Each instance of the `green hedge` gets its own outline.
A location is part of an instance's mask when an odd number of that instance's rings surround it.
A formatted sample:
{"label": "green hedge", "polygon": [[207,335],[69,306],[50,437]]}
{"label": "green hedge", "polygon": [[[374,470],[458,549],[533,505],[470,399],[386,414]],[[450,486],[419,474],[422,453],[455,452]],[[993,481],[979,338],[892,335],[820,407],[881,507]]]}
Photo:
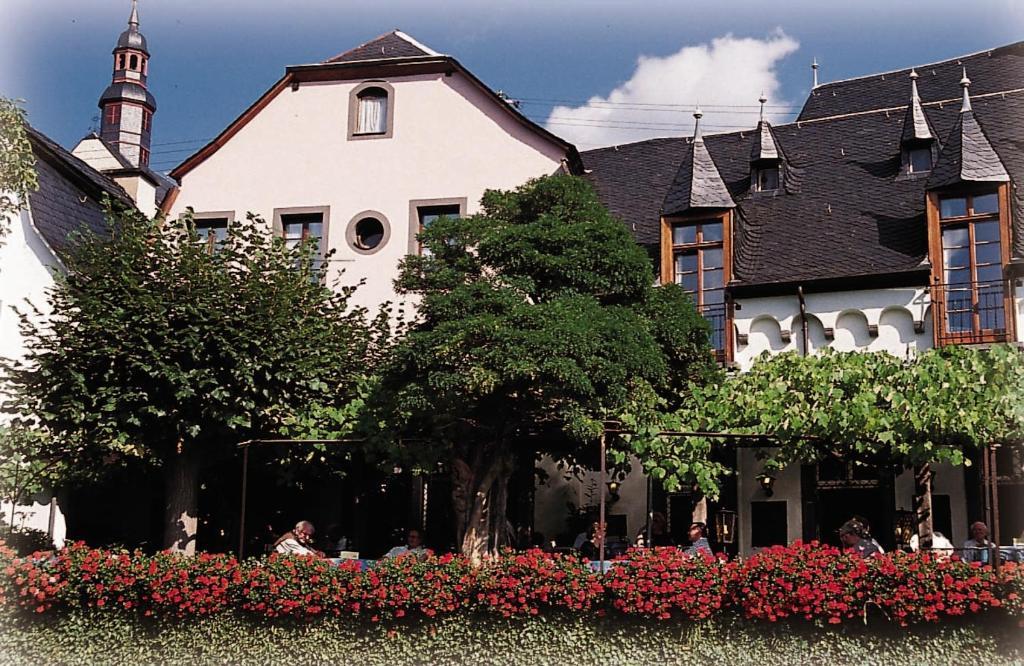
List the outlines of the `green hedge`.
{"label": "green hedge", "polygon": [[200,621],[150,623],[132,615],[76,612],[31,619],[0,611],[0,662],[24,664],[185,664],[192,666],[208,663],[349,663],[388,666],[404,664],[602,664],[755,664],[765,666],[809,663],[910,664],[933,663],[998,665],[1024,662],[1021,630],[1013,623],[957,623],[898,630],[891,627],[845,627],[824,631],[793,624],[767,625],[750,623],[729,615],[708,623],[656,622],[613,616],[600,618],[560,615],[510,621],[468,612],[430,621],[416,620],[386,626],[346,618],[307,623],[261,621],[231,613]]}

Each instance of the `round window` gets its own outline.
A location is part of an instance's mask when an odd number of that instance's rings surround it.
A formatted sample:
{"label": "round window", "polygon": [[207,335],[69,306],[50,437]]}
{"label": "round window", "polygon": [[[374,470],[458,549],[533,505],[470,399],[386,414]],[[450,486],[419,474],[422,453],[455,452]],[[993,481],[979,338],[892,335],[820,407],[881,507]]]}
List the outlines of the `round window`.
{"label": "round window", "polygon": [[383,240],[385,233],[384,224],[379,220],[372,217],[366,217],[357,222],[355,228],[355,240],[356,244],[360,249],[369,250],[377,248]]}

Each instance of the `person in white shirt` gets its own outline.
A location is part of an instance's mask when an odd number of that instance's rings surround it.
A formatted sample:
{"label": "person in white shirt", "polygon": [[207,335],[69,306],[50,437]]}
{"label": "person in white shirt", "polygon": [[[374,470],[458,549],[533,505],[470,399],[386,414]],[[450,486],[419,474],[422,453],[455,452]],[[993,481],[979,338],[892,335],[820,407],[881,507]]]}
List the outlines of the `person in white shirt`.
{"label": "person in white shirt", "polygon": [[426,550],[423,544],[423,535],[419,530],[415,529],[408,530],[406,544],[401,546],[397,546],[391,549],[385,554],[384,558],[393,558],[406,553],[423,554]]}
{"label": "person in white shirt", "polygon": [[273,545],[274,552],[282,554],[309,555],[323,556],[321,552],[312,547],[313,537],[315,529],[311,522],[303,520],[298,522],[292,530],[282,535]]}

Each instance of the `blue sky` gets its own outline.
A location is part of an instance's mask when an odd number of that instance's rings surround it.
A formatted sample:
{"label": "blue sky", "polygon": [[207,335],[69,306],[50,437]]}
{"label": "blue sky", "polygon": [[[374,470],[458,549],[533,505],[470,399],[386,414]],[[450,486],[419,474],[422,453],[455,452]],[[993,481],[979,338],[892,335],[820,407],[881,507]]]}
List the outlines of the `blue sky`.
{"label": "blue sky", "polygon": [[[151,46],[150,86],[160,105],[154,123],[153,167],[166,171],[223,128],[282,74],[284,66],[321,60],[397,27],[437,50],[455,56],[488,84],[525,101],[522,111],[582,146],[642,139],[648,136],[687,133],[692,120],[682,107],[698,102],[706,106],[705,121],[713,128],[756,122],[757,88],[768,86],[774,121],[781,121],[801,103],[810,85],[810,59],[818,58],[822,82],[931,62],[1024,39],[1024,0],[901,0],[846,2],[631,2],[606,0],[543,2],[381,2],[362,5],[331,0],[293,0],[287,3],[232,0],[140,0],[141,27]],[[129,14],[128,0],[4,0],[9,25],[19,26],[0,43],[0,95],[25,99],[32,124],[68,147],[88,131],[98,111],[95,103],[110,77],[110,51]],[[672,103],[671,117],[638,107],[654,103]],[[638,58],[648,56],[647,75],[637,76]],[[724,113],[731,104],[750,104],[740,115]],[[596,95],[597,105],[583,105]]]}

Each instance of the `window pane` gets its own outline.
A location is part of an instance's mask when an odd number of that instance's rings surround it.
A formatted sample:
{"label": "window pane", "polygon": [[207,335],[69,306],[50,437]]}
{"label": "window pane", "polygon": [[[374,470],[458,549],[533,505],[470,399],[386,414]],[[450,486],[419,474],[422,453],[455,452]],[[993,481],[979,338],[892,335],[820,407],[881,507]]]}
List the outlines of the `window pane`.
{"label": "window pane", "polygon": [[962,268],[964,269],[948,270],[945,271],[945,277],[947,284],[953,285],[964,284],[969,284],[971,280],[970,272],[969,268]]}
{"label": "window pane", "polygon": [[378,134],[387,132],[387,97],[385,91],[378,89],[371,89],[361,94],[358,98],[358,105],[355,134]]}
{"label": "window pane", "polygon": [[952,229],[944,229],[942,233],[942,242],[944,248],[967,247],[969,243],[969,237],[967,227],[960,227]]}
{"label": "window pane", "polygon": [[292,238],[301,238],[302,234],[303,226],[302,222],[292,222],[283,224],[285,237]]}
{"label": "window pane", "polygon": [[966,216],[967,212],[966,199],[961,196],[956,198],[945,198],[940,200],[940,217],[946,218]]}
{"label": "window pane", "polygon": [[696,242],[696,226],[675,226],[673,229],[673,244],[677,245],[686,244],[691,244]]}
{"label": "window pane", "polygon": [[988,284],[988,288],[992,288],[992,283],[997,283],[1001,284],[1002,276],[1002,267],[998,264],[993,265],[979,266],[976,272],[977,276],[977,280],[979,283]]}
{"label": "window pane", "polygon": [[998,221],[993,220],[986,222],[978,222],[974,224],[974,233],[976,242],[995,241],[1000,241],[1000,231]]}
{"label": "window pane", "polygon": [[973,213],[977,215],[994,213],[998,213],[998,197],[996,193],[992,193],[973,197]]}
{"label": "window pane", "polygon": [[970,257],[969,248],[959,248],[955,249],[948,249],[944,250],[943,255],[944,267],[947,269],[957,269],[969,267]]}
{"label": "window pane", "polygon": [[[724,303],[724,290],[720,289],[711,289],[703,292],[703,304],[706,306],[718,306]],[[705,280],[705,284],[707,285],[707,280]]]}
{"label": "window pane", "polygon": [[975,256],[977,265],[994,264],[999,264],[1001,259],[1000,244],[996,243],[983,243],[975,245]]}
{"label": "window pane", "polygon": [[714,223],[710,224],[701,225],[702,231],[702,238],[703,242],[717,242],[723,240],[723,225],[720,223]]}
{"label": "window pane", "polygon": [[719,289],[723,287],[723,272],[720,268],[713,270],[704,270],[703,275],[704,279],[703,284],[705,290]]}
{"label": "window pane", "polygon": [[722,268],[723,252],[721,248],[703,250],[703,267],[705,270]]}
{"label": "window pane", "polygon": [[1002,283],[998,282],[985,285],[980,285],[978,289],[978,308],[980,328],[990,330],[1001,330],[1005,327],[1003,314],[1005,304]]}
{"label": "window pane", "polygon": [[694,294],[697,292],[698,286],[697,273],[690,273],[688,274],[677,274],[676,281],[686,293]]}
{"label": "window pane", "polygon": [[695,252],[676,255],[676,274],[695,272],[697,271],[697,256]]}
{"label": "window pane", "polygon": [[323,232],[323,227],[322,222],[312,222],[308,224],[308,236],[317,239],[322,238]]}
{"label": "window pane", "polygon": [[777,166],[758,170],[757,184],[759,191],[769,191],[778,189],[779,185],[779,171]]}
{"label": "window pane", "polygon": [[931,150],[926,148],[924,149],[915,149],[910,151],[909,158],[909,172],[916,173],[925,172],[931,169]]}

